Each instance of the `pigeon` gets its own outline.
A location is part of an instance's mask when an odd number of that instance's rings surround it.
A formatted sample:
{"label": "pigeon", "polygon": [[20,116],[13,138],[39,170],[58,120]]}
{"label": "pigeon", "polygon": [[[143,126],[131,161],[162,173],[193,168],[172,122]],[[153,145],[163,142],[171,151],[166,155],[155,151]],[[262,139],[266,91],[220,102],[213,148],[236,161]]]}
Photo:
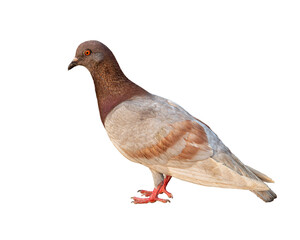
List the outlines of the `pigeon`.
{"label": "pigeon", "polygon": [[132,203],[139,204],[159,202],[167,203],[168,199],[160,198],[160,194],[166,194],[169,199],[174,196],[165,189],[172,177],[193,183],[206,186],[249,190],[266,202],[272,202],[277,196],[264,182],[273,183],[271,178],[257,170],[242,163],[207,125],[193,116],[180,106],[169,100],[150,93],[127,78],[121,69],[115,57],[109,48],[99,41],[91,40],[82,43],[78,46],[75,57],[69,65],[68,70],[80,65],[86,67],[93,78],[101,120],[111,141],[121,154],[131,161],[141,164],[149,168],[153,176],[154,186],[153,191],[139,190],[141,197],[132,197]]}

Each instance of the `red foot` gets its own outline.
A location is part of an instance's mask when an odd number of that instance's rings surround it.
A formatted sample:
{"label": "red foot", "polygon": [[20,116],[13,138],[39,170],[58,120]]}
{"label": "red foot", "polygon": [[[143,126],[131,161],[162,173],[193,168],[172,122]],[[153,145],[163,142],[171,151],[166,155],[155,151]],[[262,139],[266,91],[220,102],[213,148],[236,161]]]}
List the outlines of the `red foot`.
{"label": "red foot", "polygon": [[157,197],[141,198],[136,197],[132,197],[133,200],[132,203],[137,204],[152,203],[157,202],[155,201],[159,201],[165,203],[170,202],[170,201],[166,199],[162,199]]}
{"label": "red foot", "polygon": [[[158,191],[158,195],[164,193],[170,198],[173,198],[173,195],[165,189],[161,188],[159,192]],[[147,197],[151,196],[151,195],[153,191],[142,190],[138,190],[139,193],[142,193],[140,194]]]}
{"label": "red foot", "polygon": [[138,204],[147,203],[151,202],[152,203],[157,201],[164,202],[162,203],[170,202],[169,200],[163,199],[158,198],[158,195],[164,193],[170,198],[173,198],[173,195],[169,192],[166,189],[166,187],[171,178],[171,176],[166,176],[166,177],[163,182],[160,183],[156,189],[155,187],[153,191],[140,190],[137,192],[139,192],[144,196],[149,197],[147,198],[142,198],[132,197],[133,201],[133,203]]}

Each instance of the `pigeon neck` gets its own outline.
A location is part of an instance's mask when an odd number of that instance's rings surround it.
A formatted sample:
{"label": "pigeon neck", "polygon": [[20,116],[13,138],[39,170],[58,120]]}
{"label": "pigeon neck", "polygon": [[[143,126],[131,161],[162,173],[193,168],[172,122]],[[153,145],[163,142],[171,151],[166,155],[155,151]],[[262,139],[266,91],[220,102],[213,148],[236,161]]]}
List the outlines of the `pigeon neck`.
{"label": "pigeon neck", "polygon": [[90,69],[91,74],[94,81],[96,94],[97,97],[101,120],[104,126],[106,117],[112,109],[122,102],[134,96],[143,95],[147,95],[149,93],[128,79],[124,74],[115,59],[114,61],[108,60],[104,61],[93,69]]}

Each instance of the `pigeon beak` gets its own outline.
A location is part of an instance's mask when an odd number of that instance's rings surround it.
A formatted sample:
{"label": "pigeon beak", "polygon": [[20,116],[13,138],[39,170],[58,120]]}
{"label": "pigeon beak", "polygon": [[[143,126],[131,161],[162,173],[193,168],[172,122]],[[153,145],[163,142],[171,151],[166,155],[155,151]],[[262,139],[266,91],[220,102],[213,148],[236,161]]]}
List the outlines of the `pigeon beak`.
{"label": "pigeon beak", "polygon": [[78,65],[78,58],[74,58],[72,62],[69,64],[68,69],[69,70],[70,70],[74,67]]}

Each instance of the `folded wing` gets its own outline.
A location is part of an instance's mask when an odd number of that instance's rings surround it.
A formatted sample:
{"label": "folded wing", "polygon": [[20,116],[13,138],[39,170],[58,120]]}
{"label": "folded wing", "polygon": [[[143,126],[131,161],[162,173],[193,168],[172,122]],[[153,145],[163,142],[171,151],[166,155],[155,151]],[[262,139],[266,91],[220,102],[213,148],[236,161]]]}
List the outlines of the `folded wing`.
{"label": "folded wing", "polygon": [[255,174],[233,155],[217,136],[208,126],[196,119],[179,106],[174,103],[162,98],[155,96],[141,99],[139,98],[125,102],[114,110],[112,114],[108,116],[105,126],[112,141],[122,154],[132,161],[140,163],[155,171],[187,181],[207,186],[244,189],[260,191],[264,191],[270,189]]}

